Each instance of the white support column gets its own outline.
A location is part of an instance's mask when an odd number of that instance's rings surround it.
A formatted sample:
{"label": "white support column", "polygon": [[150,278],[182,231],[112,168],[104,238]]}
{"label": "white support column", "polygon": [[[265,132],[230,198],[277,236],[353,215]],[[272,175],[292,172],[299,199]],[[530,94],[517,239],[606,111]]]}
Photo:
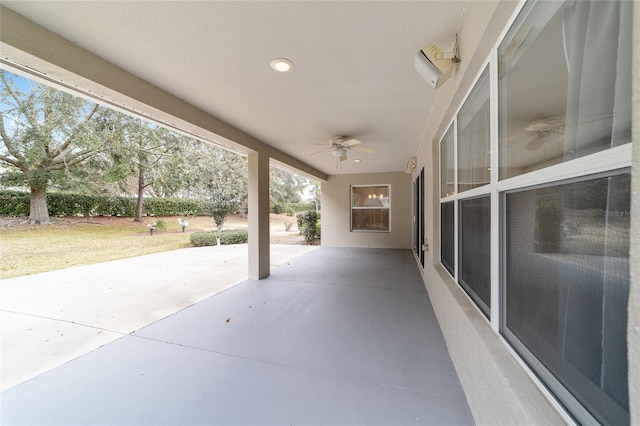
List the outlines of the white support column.
{"label": "white support column", "polygon": [[248,241],[249,253],[249,266],[248,277],[252,280],[257,280],[265,278],[270,275],[270,246],[269,223],[269,157],[265,153],[251,152],[248,156],[248,207],[249,237]]}

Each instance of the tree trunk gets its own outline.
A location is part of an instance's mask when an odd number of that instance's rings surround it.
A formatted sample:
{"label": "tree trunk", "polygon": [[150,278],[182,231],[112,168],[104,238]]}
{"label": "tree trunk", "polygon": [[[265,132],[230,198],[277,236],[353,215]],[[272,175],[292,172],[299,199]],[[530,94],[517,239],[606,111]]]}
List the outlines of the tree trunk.
{"label": "tree trunk", "polygon": [[138,182],[138,193],[136,209],[136,216],[134,220],[136,222],[142,222],[143,198],[145,183],[144,174],[141,167],[139,171]]}
{"label": "tree trunk", "polygon": [[47,224],[51,223],[48,211],[46,195],[46,188],[37,187],[39,188],[31,188],[30,201],[30,214],[29,219],[31,223],[43,224]]}

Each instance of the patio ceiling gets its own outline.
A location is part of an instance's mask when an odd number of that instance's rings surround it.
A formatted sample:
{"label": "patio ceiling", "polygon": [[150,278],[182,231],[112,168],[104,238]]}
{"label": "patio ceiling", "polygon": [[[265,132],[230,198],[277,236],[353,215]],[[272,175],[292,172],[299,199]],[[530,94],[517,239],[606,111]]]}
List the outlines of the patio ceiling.
{"label": "patio ceiling", "polygon": [[[274,147],[327,174],[402,171],[419,146],[436,92],[416,72],[413,65],[414,54],[424,45],[435,42],[450,50],[467,1],[305,2],[134,1],[130,2],[96,1],[22,1],[4,0],[3,5],[140,78]],[[316,154],[335,135],[351,136],[363,140],[363,145],[376,149],[376,154],[351,152],[339,171],[334,158],[327,151]],[[271,59],[289,58],[295,66],[290,73],[277,73],[270,68]]]}

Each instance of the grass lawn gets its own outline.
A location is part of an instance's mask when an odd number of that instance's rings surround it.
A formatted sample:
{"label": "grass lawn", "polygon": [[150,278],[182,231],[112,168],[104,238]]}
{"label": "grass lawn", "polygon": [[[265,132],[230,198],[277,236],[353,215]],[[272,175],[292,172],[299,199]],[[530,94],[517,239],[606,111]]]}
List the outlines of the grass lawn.
{"label": "grass lawn", "polygon": [[[3,279],[83,265],[190,247],[189,236],[192,232],[215,229],[212,219],[206,217],[190,218],[187,230],[183,234],[176,217],[164,218],[168,229],[156,232],[152,237],[146,224],[160,218],[144,218],[144,223],[133,222],[132,218],[98,217],[94,218],[53,218],[53,225],[16,225],[0,227],[0,279]],[[282,215],[271,215],[272,238],[282,234],[281,230],[285,221],[295,222],[295,218],[288,218]],[[236,216],[232,216],[227,219],[224,229],[247,228],[247,219]],[[294,240],[303,240],[294,227],[296,232],[290,232],[280,238],[288,237],[292,244],[300,244]]]}

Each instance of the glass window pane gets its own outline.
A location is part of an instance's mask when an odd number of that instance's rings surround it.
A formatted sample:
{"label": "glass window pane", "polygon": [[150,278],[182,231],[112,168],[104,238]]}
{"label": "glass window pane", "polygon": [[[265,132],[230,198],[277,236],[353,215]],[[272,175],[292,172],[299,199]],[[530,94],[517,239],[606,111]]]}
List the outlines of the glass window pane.
{"label": "glass window pane", "polygon": [[389,207],[389,185],[381,185],[379,186],[352,186],[352,207]]}
{"label": "glass window pane", "polygon": [[390,232],[390,185],[369,185],[359,186],[355,185],[351,187],[351,231],[367,231]]}
{"label": "glass window pane", "polygon": [[455,274],[454,261],[455,263],[454,254],[455,247],[454,234],[454,202],[441,203],[441,262],[449,271],[453,275]]}
{"label": "glass window pane", "polygon": [[488,67],[483,73],[458,114],[457,122],[458,130],[458,192],[462,192],[470,189],[488,184],[490,180],[490,97],[489,72]]}
{"label": "glass window pane", "polygon": [[379,231],[389,231],[389,209],[352,209],[352,230]]}
{"label": "glass window pane", "polygon": [[[504,284],[506,308],[505,328],[507,337],[522,344],[521,351],[533,357],[602,424],[628,424],[627,346],[626,335],[629,273],[630,173],[612,176],[507,194],[505,198],[506,216],[506,275]],[[565,393],[555,392],[566,405],[570,405]],[[579,422],[593,422],[578,417]],[[543,369],[537,368],[539,374],[545,375]]]}
{"label": "glass window pane", "polygon": [[441,197],[444,197],[455,194],[455,179],[454,156],[454,133],[453,126],[451,126],[445,135],[440,145],[441,165],[440,163],[441,171]]}
{"label": "glass window pane", "polygon": [[500,140],[500,179],[507,178],[627,143],[631,141],[631,42],[633,1],[588,1],[528,2],[499,47]]}
{"label": "glass window pane", "polygon": [[488,318],[490,315],[491,283],[490,270],[491,265],[490,244],[491,239],[490,230],[490,196],[463,200],[459,204],[459,282]]}

